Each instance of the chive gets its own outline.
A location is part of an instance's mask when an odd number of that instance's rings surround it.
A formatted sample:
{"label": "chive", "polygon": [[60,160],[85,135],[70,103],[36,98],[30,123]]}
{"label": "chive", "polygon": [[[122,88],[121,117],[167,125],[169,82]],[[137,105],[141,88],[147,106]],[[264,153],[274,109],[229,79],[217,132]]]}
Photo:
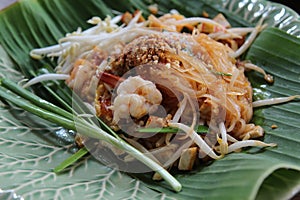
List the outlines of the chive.
{"label": "chive", "polygon": [[65,160],[60,164],[59,165],[55,167],[53,171],[56,173],[59,173],[63,171],[64,169],[73,164],[78,160],[87,154],[88,154],[89,151],[84,147],[80,149],[75,153],[73,154]]}
{"label": "chive", "polygon": [[62,99],[58,94],[45,84],[43,85],[46,90],[61,104],[64,108],[71,112],[72,112],[72,110],[71,106]]}
{"label": "chive", "polygon": [[197,128],[197,131],[195,132],[200,133],[208,133],[209,128],[208,127],[203,125],[199,125]]}
{"label": "chive", "polygon": [[[49,102],[48,102],[37,96],[13,82],[7,79],[0,79],[0,84],[4,87],[10,90],[21,97],[25,99],[30,101],[41,108],[45,109],[44,112],[46,111],[50,111],[54,113],[59,115],[59,117],[64,116],[64,117],[73,121],[74,115],[75,114],[79,114],[74,112],[74,114],[67,111]],[[81,105],[77,105],[79,98],[77,98],[75,102],[72,102],[82,109],[82,106],[86,106],[82,103]],[[39,108],[34,108],[34,109],[22,107],[24,110],[29,109],[28,112],[32,112],[32,110],[37,109]],[[53,118],[49,121],[60,124],[55,118]],[[49,87],[45,86],[44,86],[49,92],[52,91],[51,93],[55,93]],[[71,128],[68,129],[75,130],[75,126]],[[61,125],[66,128],[65,125]],[[19,106],[21,105],[19,101]],[[43,118],[42,116],[38,115],[39,116]],[[62,99],[59,100],[63,101]],[[84,110],[87,111],[87,110],[88,109]],[[62,122],[64,121],[63,119]]]}
{"label": "chive", "polygon": [[70,113],[53,104],[46,101],[35,95],[34,95],[29,91],[25,89],[13,82],[7,79],[1,79],[0,82],[0,84],[4,87],[8,89],[27,100],[29,100],[36,105],[46,110],[52,111],[52,112],[65,117],[69,119],[72,119],[73,117],[74,116]]}
{"label": "chive", "polygon": [[[41,83],[46,90],[68,111],[72,112],[71,104],[66,102],[71,102],[72,98],[69,94],[65,89],[61,89],[59,81],[56,81],[54,80],[50,82],[53,84],[50,87],[47,81],[47,83],[43,81]],[[46,65],[43,68],[39,69],[37,74],[35,73],[34,72],[34,76],[37,76],[41,74],[51,73],[55,73],[55,71]],[[57,90],[53,90],[52,88],[53,86],[57,88],[59,89]]]}
{"label": "chive", "polygon": [[232,74],[230,73],[221,72],[217,71],[214,71],[212,72],[218,75],[225,76],[232,76]]}
{"label": "chive", "polygon": [[69,119],[65,117],[46,110],[31,103],[25,100],[25,101],[18,96],[8,93],[8,91],[1,87],[0,88],[0,96],[10,102],[25,110],[38,116],[42,118],[51,122],[56,123],[68,129],[75,130],[76,128],[73,120]]}
{"label": "chive", "polygon": [[139,127],[138,132],[145,133],[177,133],[178,131],[178,129],[177,128],[167,127],[164,127],[160,128],[140,128]]}
{"label": "chive", "polygon": [[[138,132],[145,133],[176,133],[180,130],[177,128],[167,127],[163,127],[161,128],[142,128],[138,129]],[[199,125],[197,128],[196,132],[199,133],[206,133],[208,132],[208,128],[207,126]]]}

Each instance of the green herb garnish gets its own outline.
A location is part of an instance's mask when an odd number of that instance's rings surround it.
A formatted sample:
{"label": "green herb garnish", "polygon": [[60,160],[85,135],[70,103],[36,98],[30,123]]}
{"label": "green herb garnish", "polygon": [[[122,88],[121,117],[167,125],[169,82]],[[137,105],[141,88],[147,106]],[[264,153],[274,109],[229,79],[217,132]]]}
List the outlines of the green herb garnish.
{"label": "green herb garnish", "polygon": [[214,73],[221,76],[232,76],[232,74],[230,73],[221,72],[217,71],[213,71],[213,73]]}
{"label": "green herb garnish", "polygon": [[[138,129],[138,132],[143,133],[176,133],[180,130],[177,128],[167,127],[163,127],[161,128],[142,128]],[[208,131],[208,127],[203,125],[199,125],[196,130],[197,133],[207,133]]]}
{"label": "green herb garnish", "polygon": [[56,167],[55,167],[53,171],[56,173],[59,173],[77,161],[84,156],[90,152],[84,147],[80,149],[75,153],[69,157]]}

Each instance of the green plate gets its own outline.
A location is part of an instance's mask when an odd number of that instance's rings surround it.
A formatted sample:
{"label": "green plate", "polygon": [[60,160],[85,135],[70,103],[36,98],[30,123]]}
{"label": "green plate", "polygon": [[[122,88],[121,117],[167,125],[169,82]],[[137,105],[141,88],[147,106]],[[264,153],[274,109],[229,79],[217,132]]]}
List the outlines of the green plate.
{"label": "green plate", "polygon": [[[297,165],[300,166],[300,144],[299,135],[300,131],[299,122],[292,119],[287,129],[297,140],[291,142],[295,151],[295,155],[282,155],[286,161],[281,163],[277,159],[269,162],[267,158],[257,153],[244,153],[230,154],[223,159],[201,169],[193,174],[181,174],[177,177],[182,180],[184,187],[182,193],[176,194],[162,187],[143,182],[124,173],[109,168],[90,157],[84,158],[66,172],[58,175],[51,170],[72,153],[73,133],[64,131],[59,127],[12,106],[0,102],[0,190],[0,200],[19,199],[34,200],[41,199],[45,200],[60,199],[84,200],[93,199],[200,199],[248,199],[263,198],[268,194],[273,195],[271,199],[285,199],[293,196],[300,189],[300,177]],[[286,7],[278,4],[260,0],[211,0],[207,1],[199,1],[199,8],[202,4],[206,11],[212,15],[222,11],[230,17],[232,24],[240,24],[247,26],[255,24],[262,16],[269,26],[275,26],[294,36],[300,37],[300,23],[298,14]],[[12,39],[17,43],[21,41],[29,42],[28,46],[37,46],[41,43],[36,38],[36,43],[30,43],[27,37],[39,38],[45,35],[33,35],[38,32],[28,24],[19,24],[17,19],[12,16],[21,12],[23,16],[32,16],[25,12],[35,12],[34,8],[38,8],[46,12],[40,14],[38,9],[33,16],[44,18],[55,18],[48,9],[52,8],[60,12],[60,7],[51,7],[50,0],[23,0],[0,12],[1,23],[13,23],[20,32],[15,35],[7,35],[7,39]],[[72,31],[75,27],[69,25],[72,20],[84,22],[90,15],[86,13],[76,14],[85,11],[92,11],[92,15],[105,12],[100,0],[88,1],[75,0],[71,1],[61,1],[65,9],[74,9],[72,17],[62,19],[61,23],[48,25],[56,28],[49,30],[49,36],[56,37],[67,31]],[[0,77],[6,77],[18,81],[22,76],[21,72],[15,67],[16,63],[24,62],[31,66],[32,62],[25,56],[24,61],[14,58],[13,52],[22,52],[21,48],[12,49],[7,45],[0,48]],[[194,15],[201,14],[201,8],[188,12],[190,7],[194,5],[195,1],[187,1],[182,8],[183,12]],[[106,3],[115,9],[128,3],[140,7],[138,1],[132,1],[116,3],[107,1]],[[281,157],[281,151],[276,149],[265,156],[270,157],[274,156]],[[227,174],[235,172],[243,171],[242,175],[249,174],[246,176],[238,176],[231,178]],[[299,105],[294,114],[296,120],[300,116]],[[180,6],[181,2],[171,0],[175,7]],[[28,17],[23,22],[34,21],[37,19]],[[1,30],[1,37],[6,40],[5,31]],[[273,137],[270,129],[270,137],[267,132],[266,140]],[[282,136],[279,141],[288,137]],[[78,15],[86,17],[78,19]],[[22,29],[28,29],[24,34]],[[298,70],[295,75],[300,75]],[[273,122],[269,120],[266,124]],[[252,185],[251,181],[257,183]]]}

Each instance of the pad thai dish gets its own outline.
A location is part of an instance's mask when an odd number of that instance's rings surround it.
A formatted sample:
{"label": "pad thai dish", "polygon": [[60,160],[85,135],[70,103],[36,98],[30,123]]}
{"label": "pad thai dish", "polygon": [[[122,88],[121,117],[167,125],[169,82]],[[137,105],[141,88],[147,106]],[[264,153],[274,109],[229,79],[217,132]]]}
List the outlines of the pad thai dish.
{"label": "pad thai dish", "polygon": [[[260,68],[248,61],[243,61],[238,58],[245,52],[257,35],[265,26],[260,21],[256,27],[240,28],[233,28],[221,13],[212,19],[205,17],[195,17],[187,18],[175,11],[157,17],[153,14],[145,18],[138,11],[133,14],[129,13],[120,14],[113,18],[107,17],[104,21],[97,17],[87,21],[94,26],[84,31],[80,29],[59,40],[59,44],[39,49],[32,50],[31,56],[36,59],[47,57],[57,59],[56,74],[44,74],[29,81],[25,86],[47,80],[65,80],[66,84],[77,94],[102,121],[116,132],[118,136],[156,162],[167,169],[174,167],[180,170],[190,170],[202,160],[219,159],[228,153],[239,151],[243,148],[251,146],[268,147],[276,144],[267,144],[257,139],[263,136],[265,130],[251,122],[254,107],[278,103],[290,100],[296,97],[270,99],[253,102],[252,98],[253,94],[251,85],[244,73],[248,70],[255,70],[264,74],[266,81],[272,83],[273,79]],[[129,163],[135,161],[133,157],[99,140],[97,144],[99,149],[108,148],[118,159],[125,163]],[[80,144],[88,145],[92,139],[82,136],[78,132],[77,137]],[[157,180],[161,177],[156,174],[152,177]]]}

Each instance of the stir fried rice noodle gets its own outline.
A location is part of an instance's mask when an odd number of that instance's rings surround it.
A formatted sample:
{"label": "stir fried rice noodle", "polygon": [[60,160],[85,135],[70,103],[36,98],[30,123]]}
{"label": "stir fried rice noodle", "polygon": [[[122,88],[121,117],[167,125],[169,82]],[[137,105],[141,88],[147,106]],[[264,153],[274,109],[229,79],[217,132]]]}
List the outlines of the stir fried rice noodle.
{"label": "stir fried rice noodle", "polygon": [[[263,136],[263,128],[250,122],[253,115],[252,89],[251,85],[244,73],[247,68],[262,70],[248,62],[242,62],[236,58],[248,48],[249,42],[246,37],[249,32],[251,41],[264,26],[260,23],[257,27],[249,28],[232,28],[223,16],[219,15],[213,19],[197,17],[187,18],[175,12],[158,17],[150,15],[146,21],[138,11],[133,15],[128,13],[112,18],[108,17],[103,21],[99,18],[95,17],[88,21],[93,27],[84,31],[78,30],[61,39],[57,45],[40,49],[36,49],[31,52],[32,57],[39,59],[45,56],[58,58],[57,74],[45,75],[29,82],[27,86],[43,80],[64,79],[69,86],[86,102],[94,108],[95,114],[120,135],[126,141],[166,168],[175,166],[182,170],[191,170],[200,158],[209,158],[218,159],[231,152],[238,151],[243,147],[252,146],[275,146],[252,139]],[[140,128],[163,128],[165,127],[177,128],[176,134],[155,132],[149,133],[139,131]],[[111,147],[113,152],[125,162],[131,162],[133,158]],[[207,133],[198,133],[197,128],[200,124],[210,127]],[[267,76],[271,83],[273,77]]]}

